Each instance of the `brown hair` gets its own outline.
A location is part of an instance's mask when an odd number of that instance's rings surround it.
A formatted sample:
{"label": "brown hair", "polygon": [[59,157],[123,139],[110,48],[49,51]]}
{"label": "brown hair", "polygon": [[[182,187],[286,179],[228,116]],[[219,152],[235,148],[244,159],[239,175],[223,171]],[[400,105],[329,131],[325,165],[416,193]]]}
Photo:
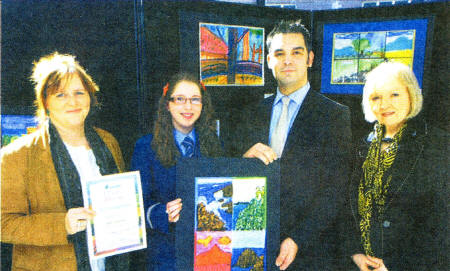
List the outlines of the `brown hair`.
{"label": "brown hair", "polygon": [[91,108],[98,104],[95,94],[99,89],[97,85],[75,59],[75,56],[70,55],[60,54],[57,52],[40,58],[38,62],[34,62],[33,72],[31,78],[35,85],[35,97],[36,115],[41,123],[46,120],[47,116],[46,111],[46,101],[47,97],[55,92],[62,87],[75,75],[79,77],[86,91],[89,93],[91,102]]}
{"label": "brown hair", "polygon": [[177,84],[183,81],[191,82],[195,84],[199,87],[202,97],[202,111],[199,119],[195,122],[194,126],[199,137],[201,155],[213,157],[222,155],[222,149],[219,140],[216,134],[216,127],[214,119],[214,112],[211,101],[210,95],[202,83],[194,75],[187,73],[176,73],[168,82],[159,101],[157,116],[153,130],[153,139],[151,145],[162,165],[169,167],[175,165],[176,161],[180,154],[175,142],[173,134],[173,128],[172,117],[167,108],[170,98]]}

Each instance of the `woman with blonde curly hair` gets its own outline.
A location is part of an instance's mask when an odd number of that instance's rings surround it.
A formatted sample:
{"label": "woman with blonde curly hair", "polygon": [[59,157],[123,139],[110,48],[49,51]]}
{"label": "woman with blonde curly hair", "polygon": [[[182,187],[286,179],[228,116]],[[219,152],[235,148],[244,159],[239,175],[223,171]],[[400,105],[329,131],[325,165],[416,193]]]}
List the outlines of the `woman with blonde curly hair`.
{"label": "woman with blonde curly hair", "polygon": [[415,76],[409,66],[394,62],[385,62],[378,66],[368,74],[363,93],[363,110],[367,121],[375,123],[372,131],[359,149],[358,153],[360,161],[350,191],[350,203],[353,219],[348,219],[354,224],[348,228],[354,230],[349,236],[349,255],[360,270],[445,270],[448,266],[448,198],[446,186],[448,179],[448,134],[438,129],[431,127],[418,115],[422,109],[423,97]]}

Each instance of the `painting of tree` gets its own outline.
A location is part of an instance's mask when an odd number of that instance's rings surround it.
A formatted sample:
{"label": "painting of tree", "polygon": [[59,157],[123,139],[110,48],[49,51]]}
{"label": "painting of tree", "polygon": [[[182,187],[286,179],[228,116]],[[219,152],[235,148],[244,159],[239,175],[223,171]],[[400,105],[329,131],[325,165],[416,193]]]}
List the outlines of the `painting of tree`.
{"label": "painting of tree", "polygon": [[331,84],[364,84],[366,74],[382,62],[388,60],[402,62],[412,67],[415,30],[402,30],[400,31],[383,31],[363,32],[341,33],[335,33],[333,39],[333,51]]}
{"label": "painting of tree", "polygon": [[352,41],[352,46],[353,44],[354,49],[358,54],[360,56],[364,55],[364,50],[370,47],[370,41],[367,39],[363,38],[361,39],[356,39]]}
{"label": "painting of tree", "polygon": [[200,72],[201,78],[205,85],[231,86],[234,85],[264,85],[263,70],[264,72],[264,29],[256,27],[236,26],[219,24],[199,23],[200,41]]}

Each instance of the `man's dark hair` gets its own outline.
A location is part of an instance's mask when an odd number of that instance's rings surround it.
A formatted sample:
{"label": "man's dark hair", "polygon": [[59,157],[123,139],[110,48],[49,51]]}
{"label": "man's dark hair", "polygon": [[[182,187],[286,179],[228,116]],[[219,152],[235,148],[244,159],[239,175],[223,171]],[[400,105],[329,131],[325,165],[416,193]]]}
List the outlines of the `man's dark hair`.
{"label": "man's dark hair", "polygon": [[268,50],[269,51],[270,51],[271,43],[274,36],[278,34],[299,33],[303,35],[305,42],[306,48],[308,53],[311,51],[312,47],[311,37],[310,33],[305,26],[301,23],[301,19],[297,20],[283,20],[278,23],[268,35],[267,38],[266,43]]}

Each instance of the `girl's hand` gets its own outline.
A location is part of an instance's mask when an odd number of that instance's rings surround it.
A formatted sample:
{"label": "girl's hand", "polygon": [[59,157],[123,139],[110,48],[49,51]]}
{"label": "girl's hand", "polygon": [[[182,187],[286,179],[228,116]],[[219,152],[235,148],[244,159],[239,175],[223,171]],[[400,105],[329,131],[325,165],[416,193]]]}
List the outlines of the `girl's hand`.
{"label": "girl's hand", "polygon": [[171,222],[176,222],[179,220],[180,212],[182,208],[182,201],[179,197],[178,199],[176,199],[167,203],[166,206],[166,212],[168,215],[168,221]]}

